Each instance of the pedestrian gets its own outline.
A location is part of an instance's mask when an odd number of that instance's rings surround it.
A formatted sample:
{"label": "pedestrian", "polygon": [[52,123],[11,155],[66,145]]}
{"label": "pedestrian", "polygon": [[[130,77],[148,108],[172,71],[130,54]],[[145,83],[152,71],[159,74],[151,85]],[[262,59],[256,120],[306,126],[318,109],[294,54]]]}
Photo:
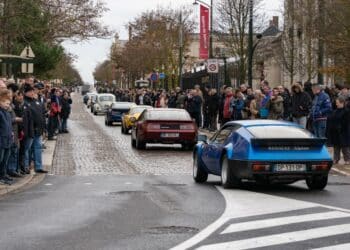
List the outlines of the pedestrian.
{"label": "pedestrian", "polygon": [[2,184],[11,185],[13,180],[12,178],[8,177],[7,173],[8,163],[11,151],[11,147],[13,143],[13,139],[12,118],[11,114],[9,111],[11,104],[11,95],[10,91],[1,87],[0,92],[0,183]]}
{"label": "pedestrian", "polygon": [[317,137],[319,137],[324,138],[326,135],[326,131],[327,117],[332,111],[332,104],[329,96],[324,91],[321,85],[317,84],[313,84],[312,89],[314,96],[311,113],[313,132]]}
{"label": "pedestrian", "polygon": [[194,89],[189,92],[189,93],[186,100],[187,106],[187,110],[193,119],[194,118],[198,128],[202,127],[201,126],[201,113],[202,103],[202,99],[199,95],[199,92],[196,90]]}
{"label": "pedestrian", "polygon": [[284,105],[282,96],[280,96],[280,93],[278,88],[273,88],[272,92],[272,96],[271,96],[267,105],[269,111],[268,118],[268,119],[277,120],[281,120],[283,119],[284,109]]}
{"label": "pedestrian", "polygon": [[292,86],[291,107],[291,115],[294,123],[298,124],[304,128],[306,129],[308,116],[309,116],[312,103],[311,98],[308,93],[303,91],[302,86],[298,83],[297,83]]}
{"label": "pedestrian", "polygon": [[[54,140],[54,138],[56,131],[59,127],[59,115],[61,111],[60,101],[59,94],[59,90],[54,88],[51,91],[50,105],[48,123],[48,140]],[[29,98],[27,98],[28,103],[29,102]],[[35,97],[33,94],[33,98],[35,98]]]}
{"label": "pedestrian", "polygon": [[221,127],[222,126],[226,123],[232,120],[233,109],[232,108],[231,104],[234,98],[233,90],[231,87],[227,87],[225,91],[225,98],[223,108],[223,115],[221,123]]}
{"label": "pedestrian", "polygon": [[220,100],[218,93],[217,95],[217,90],[213,88],[213,89],[210,90],[208,98],[208,107],[209,131],[216,131],[217,129],[217,122]]}
{"label": "pedestrian", "polygon": [[283,120],[288,121],[290,121],[291,117],[291,97],[290,93],[288,89],[281,85],[277,87],[278,91],[279,91],[279,95],[283,98],[283,117],[282,115]]}
{"label": "pedestrian", "polygon": [[333,158],[334,164],[338,164],[340,159],[341,152],[343,153],[344,161],[346,165],[350,165],[350,111],[346,107],[346,100],[342,95],[336,99],[336,109],[328,116],[327,121],[327,134],[328,144],[333,146],[334,150]]}
{"label": "pedestrian", "polygon": [[260,114],[262,105],[262,101],[264,100],[265,96],[260,89],[258,89],[254,91],[254,99],[251,100],[249,109],[250,113],[251,114],[250,119],[256,119],[260,118]]}
{"label": "pedestrian", "polygon": [[71,112],[71,109],[72,99],[71,99],[68,91],[64,91],[63,96],[61,99],[61,110],[60,115],[61,123],[60,132],[63,133],[68,133],[67,124],[68,119]]}
{"label": "pedestrian", "polygon": [[244,96],[241,91],[242,90],[237,89],[235,92],[234,97],[231,101],[231,105],[232,119],[235,120],[242,120],[243,118],[244,101]]}
{"label": "pedestrian", "polygon": [[176,108],[176,101],[177,99],[175,91],[171,90],[169,99],[168,100],[168,108]]}

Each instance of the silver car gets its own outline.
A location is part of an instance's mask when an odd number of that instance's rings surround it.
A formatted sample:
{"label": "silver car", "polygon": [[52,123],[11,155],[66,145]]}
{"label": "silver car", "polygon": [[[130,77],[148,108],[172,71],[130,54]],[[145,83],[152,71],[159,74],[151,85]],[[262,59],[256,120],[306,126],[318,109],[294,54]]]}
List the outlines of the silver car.
{"label": "silver car", "polygon": [[98,94],[96,98],[95,102],[93,106],[93,111],[94,115],[103,114],[105,114],[108,109],[113,102],[115,102],[116,97],[112,94]]}

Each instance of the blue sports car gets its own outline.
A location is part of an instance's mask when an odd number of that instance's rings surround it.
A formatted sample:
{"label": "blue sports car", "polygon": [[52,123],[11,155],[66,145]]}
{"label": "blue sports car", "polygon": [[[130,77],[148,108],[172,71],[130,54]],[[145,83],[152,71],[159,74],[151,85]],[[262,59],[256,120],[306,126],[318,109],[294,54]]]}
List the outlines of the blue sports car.
{"label": "blue sports car", "polygon": [[263,183],[277,183],[290,184],[299,180],[305,180],[309,189],[321,190],[326,187],[328,180],[328,174],[332,166],[332,159],[325,145],[327,139],[314,137],[311,133],[295,124],[281,121],[263,120],[248,120],[244,121],[234,121],[226,123],[209,141],[205,135],[200,135],[193,154],[193,177],[196,182],[206,182],[209,174],[221,176],[222,184],[224,188],[239,187],[243,180],[251,180]]}

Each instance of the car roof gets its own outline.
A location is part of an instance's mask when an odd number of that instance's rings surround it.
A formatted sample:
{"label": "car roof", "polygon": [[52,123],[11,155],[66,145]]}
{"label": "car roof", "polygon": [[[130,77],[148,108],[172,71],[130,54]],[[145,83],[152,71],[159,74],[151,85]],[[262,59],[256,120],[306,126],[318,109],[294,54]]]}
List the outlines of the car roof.
{"label": "car roof", "polygon": [[261,126],[290,126],[299,127],[298,125],[290,122],[273,120],[240,120],[238,121],[232,121],[225,124],[228,125],[237,125],[237,124],[244,127]]}
{"label": "car roof", "polygon": [[154,108],[156,109],[152,109],[152,111],[165,111],[169,112],[170,111],[174,111],[187,112],[187,111],[183,109],[169,108]]}
{"label": "car roof", "polygon": [[98,96],[113,96],[114,98],[114,95],[113,94],[105,93],[100,93],[102,94],[98,94]]}

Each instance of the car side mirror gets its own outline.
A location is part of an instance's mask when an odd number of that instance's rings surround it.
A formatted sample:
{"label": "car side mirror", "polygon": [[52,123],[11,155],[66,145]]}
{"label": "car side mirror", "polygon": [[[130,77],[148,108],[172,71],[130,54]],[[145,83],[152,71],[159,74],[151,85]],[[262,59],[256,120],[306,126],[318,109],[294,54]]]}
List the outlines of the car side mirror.
{"label": "car side mirror", "polygon": [[207,142],[208,140],[207,135],[201,134],[200,133],[197,137],[197,142],[202,142],[206,144],[209,142]]}

